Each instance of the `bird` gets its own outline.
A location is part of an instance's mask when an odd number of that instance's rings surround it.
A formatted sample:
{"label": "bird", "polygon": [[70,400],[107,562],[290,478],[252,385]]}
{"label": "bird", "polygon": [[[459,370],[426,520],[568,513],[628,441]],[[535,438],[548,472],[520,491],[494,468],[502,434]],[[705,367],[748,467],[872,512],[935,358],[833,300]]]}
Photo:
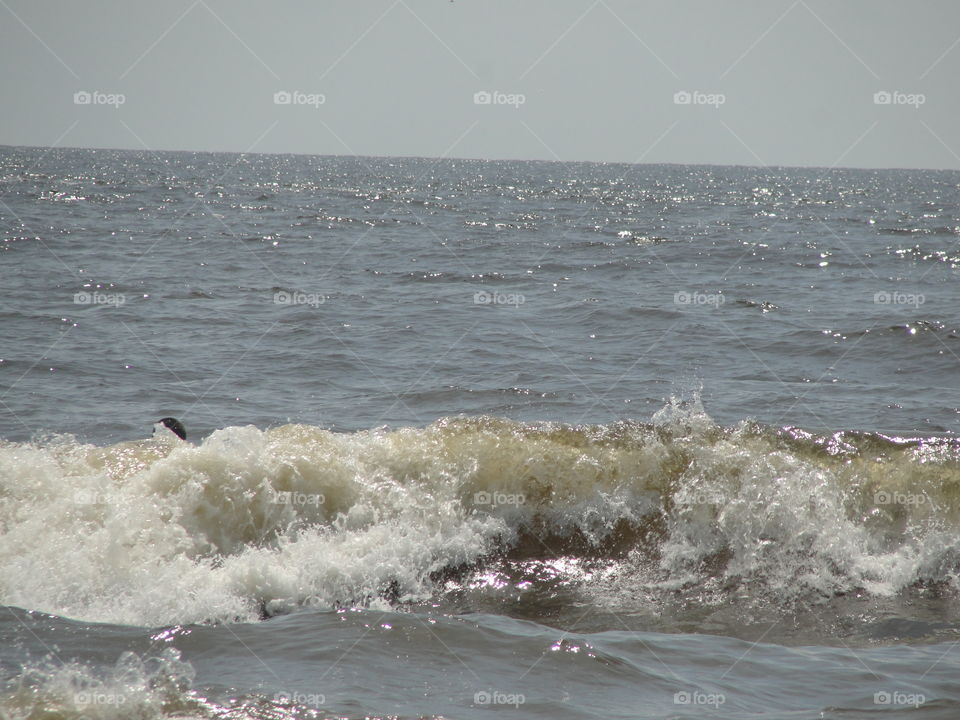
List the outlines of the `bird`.
{"label": "bird", "polygon": [[161,426],[178,436],[182,440],[186,440],[186,431],[184,426],[178,419],[171,417],[163,417],[154,424],[153,433],[156,437],[156,435]]}

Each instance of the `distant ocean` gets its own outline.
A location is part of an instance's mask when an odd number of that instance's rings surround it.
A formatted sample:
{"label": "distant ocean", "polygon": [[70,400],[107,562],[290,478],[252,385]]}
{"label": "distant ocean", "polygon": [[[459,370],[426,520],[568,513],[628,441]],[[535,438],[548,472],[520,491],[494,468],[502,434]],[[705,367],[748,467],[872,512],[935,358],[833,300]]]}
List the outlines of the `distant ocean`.
{"label": "distant ocean", "polygon": [[[759,168],[5,148],[0,159],[0,719],[102,718],[521,718],[960,718],[960,173],[952,171]],[[184,421],[189,441],[150,430],[165,415]]]}

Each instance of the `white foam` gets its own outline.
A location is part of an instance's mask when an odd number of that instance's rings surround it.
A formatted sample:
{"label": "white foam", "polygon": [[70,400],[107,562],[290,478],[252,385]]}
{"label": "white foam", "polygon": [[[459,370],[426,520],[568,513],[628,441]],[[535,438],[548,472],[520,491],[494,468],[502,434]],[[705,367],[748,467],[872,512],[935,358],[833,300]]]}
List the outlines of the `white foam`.
{"label": "white foam", "polygon": [[167,647],[160,655],[143,659],[130,652],[123,653],[113,668],[105,673],[97,673],[86,665],[74,662],[65,663],[42,662],[26,667],[3,698],[0,714],[7,720],[25,720],[36,717],[82,718],[86,720],[107,720],[136,717],[145,719],[166,717],[173,712],[178,717],[199,717],[201,704],[189,697],[188,692],[194,677],[193,667],[181,660],[177,649]]}
{"label": "white foam", "polygon": [[485,552],[491,539],[507,530],[502,521],[490,515],[471,515],[458,500],[456,484],[416,481],[430,470],[394,436],[375,433],[339,436],[312,428],[294,427],[265,432],[250,427],[220,430],[198,447],[183,445],[159,448],[150,442],[104,449],[64,442],[44,447],[21,445],[0,449],[0,509],[4,529],[0,555],[0,594],[4,603],[82,619],[144,625],[257,618],[262,607],[280,609],[306,602],[329,604],[354,601],[395,581],[406,592],[416,592],[430,572],[452,562],[469,562]]}
{"label": "white foam", "polygon": [[[732,430],[715,426],[698,402],[672,401],[651,426],[627,423],[581,428],[550,424],[524,424],[496,418],[444,419],[424,429],[376,430],[343,434],[297,424],[265,431],[250,426],[220,429],[198,446],[180,442],[141,441],[99,449],[62,436],[41,443],[0,445],[0,603],[82,619],[151,626],[212,620],[246,620],[307,604],[323,606],[376,600],[382,594],[416,599],[429,593],[431,572],[476,561],[526,528],[578,535],[599,544],[622,522],[641,535],[647,524],[666,528],[657,555],[659,581],[672,587],[717,571],[725,580],[750,579],[777,596],[864,589],[878,595],[895,593],[919,579],[954,579],[960,551],[950,504],[933,496],[932,480],[958,474],[955,460],[918,458],[902,449],[882,459],[832,457],[810,444],[806,452],[746,425]],[[878,506],[871,501],[878,488],[901,494],[929,486],[929,503]],[[637,576],[650,576],[649,550],[636,551]],[[710,561],[724,558],[718,571]]]}

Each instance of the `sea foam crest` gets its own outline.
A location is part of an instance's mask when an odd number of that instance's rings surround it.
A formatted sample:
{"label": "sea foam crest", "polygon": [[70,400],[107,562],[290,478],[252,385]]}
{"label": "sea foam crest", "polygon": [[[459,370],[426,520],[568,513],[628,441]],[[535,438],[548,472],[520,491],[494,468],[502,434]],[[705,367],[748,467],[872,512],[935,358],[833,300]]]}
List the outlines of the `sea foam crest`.
{"label": "sea foam crest", "polygon": [[956,498],[960,495],[958,450],[947,441],[894,439],[856,432],[826,437],[743,424],[728,429],[714,424],[696,398],[687,404],[674,399],[648,423],[624,422],[591,426],[517,422],[500,418],[444,418],[424,428],[336,433],[301,424],[263,430],[250,426],[221,429],[197,445],[148,440],[98,448],[66,437],[0,445],[0,602],[86,620],[155,625],[217,620],[247,620],[309,604],[327,608],[346,603],[384,603],[430,597],[436,578],[451,568],[471,567],[499,554],[608,557],[629,579],[632,565],[657,568],[658,583],[744,582],[775,596],[842,592],[857,588],[879,595],[892,594],[920,580],[955,582],[960,555]]}

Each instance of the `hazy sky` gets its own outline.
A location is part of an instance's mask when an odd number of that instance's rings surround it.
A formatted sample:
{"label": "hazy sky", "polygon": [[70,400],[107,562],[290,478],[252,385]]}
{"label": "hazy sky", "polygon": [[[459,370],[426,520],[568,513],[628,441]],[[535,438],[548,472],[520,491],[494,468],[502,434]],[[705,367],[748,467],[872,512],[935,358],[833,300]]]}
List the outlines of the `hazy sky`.
{"label": "hazy sky", "polygon": [[0,144],[311,153],[770,165],[960,168],[960,1],[798,0],[659,2],[624,0],[361,0],[274,2],[235,0],[105,1],[0,0]]}

